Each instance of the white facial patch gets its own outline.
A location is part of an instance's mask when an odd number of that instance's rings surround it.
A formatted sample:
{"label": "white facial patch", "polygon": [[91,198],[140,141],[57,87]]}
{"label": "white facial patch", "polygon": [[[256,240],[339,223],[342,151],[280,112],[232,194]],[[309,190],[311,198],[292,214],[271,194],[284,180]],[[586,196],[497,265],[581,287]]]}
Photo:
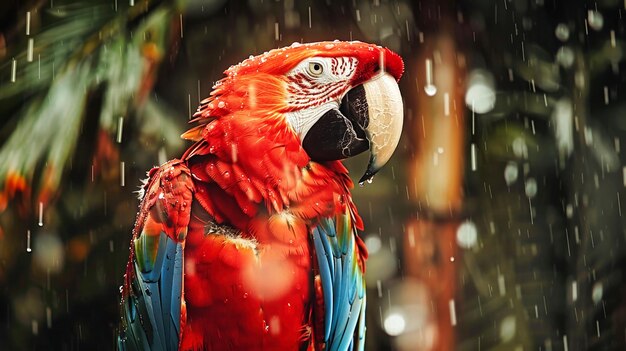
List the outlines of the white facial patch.
{"label": "white facial patch", "polygon": [[285,113],[288,122],[302,141],[313,125],[328,111],[334,108],[339,109],[339,101],[330,101],[324,104],[306,109]]}
{"label": "white facial patch", "polygon": [[358,63],[357,59],[350,57],[313,57],[302,61],[287,74],[288,105],[291,111],[286,113],[287,120],[302,141],[309,130],[322,115],[331,109],[338,109],[341,100],[350,87],[349,83],[355,72]]}

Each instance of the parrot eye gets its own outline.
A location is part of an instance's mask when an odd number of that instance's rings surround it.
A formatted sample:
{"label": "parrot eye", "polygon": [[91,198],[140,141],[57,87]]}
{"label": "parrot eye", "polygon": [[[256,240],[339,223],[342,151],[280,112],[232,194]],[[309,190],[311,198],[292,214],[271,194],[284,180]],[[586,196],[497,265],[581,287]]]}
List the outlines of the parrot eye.
{"label": "parrot eye", "polygon": [[321,76],[321,75],[323,72],[323,65],[318,62],[310,62],[308,67],[308,71],[312,76],[317,77]]}

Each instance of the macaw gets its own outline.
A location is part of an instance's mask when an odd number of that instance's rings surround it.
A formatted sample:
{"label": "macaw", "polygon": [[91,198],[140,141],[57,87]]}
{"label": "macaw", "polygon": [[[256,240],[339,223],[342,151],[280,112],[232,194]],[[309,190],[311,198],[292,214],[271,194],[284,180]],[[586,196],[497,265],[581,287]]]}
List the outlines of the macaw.
{"label": "macaw", "polygon": [[362,182],[370,179],[389,160],[399,141],[403,120],[403,103],[397,83],[405,67],[400,56],[386,48],[367,43],[335,41],[292,45],[249,58],[225,71],[225,77],[215,85],[209,97],[202,101],[192,121],[198,124],[181,136],[195,142],[182,156],[151,170],[145,184],[133,233],[122,292],[118,349],[128,350],[364,350],[366,299],[364,277],[367,249],[357,232],[364,227],[349,193],[353,184],[340,160],[369,150],[371,154]]}

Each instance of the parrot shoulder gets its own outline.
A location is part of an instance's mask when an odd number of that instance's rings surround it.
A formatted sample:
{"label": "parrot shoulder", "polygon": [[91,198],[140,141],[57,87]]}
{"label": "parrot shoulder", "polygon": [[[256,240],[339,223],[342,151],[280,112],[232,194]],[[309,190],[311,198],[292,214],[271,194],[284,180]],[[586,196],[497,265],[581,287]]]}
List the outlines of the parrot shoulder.
{"label": "parrot shoulder", "polygon": [[148,173],[148,177],[141,191],[143,195],[140,211],[135,224],[134,233],[136,237],[146,230],[150,234],[157,234],[162,230],[171,238],[178,242],[185,239],[190,218],[192,200],[195,189],[191,174],[185,162],[174,158],[159,167],[152,168]]}

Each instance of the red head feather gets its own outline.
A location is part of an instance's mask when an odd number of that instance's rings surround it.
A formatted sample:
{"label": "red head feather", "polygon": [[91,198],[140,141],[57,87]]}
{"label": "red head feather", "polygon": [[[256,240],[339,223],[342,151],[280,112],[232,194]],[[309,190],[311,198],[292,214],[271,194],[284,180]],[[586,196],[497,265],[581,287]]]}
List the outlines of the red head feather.
{"label": "red head feather", "polygon": [[308,58],[315,57],[351,57],[357,59],[358,65],[349,85],[354,87],[371,78],[379,72],[381,68],[399,80],[405,68],[402,60],[397,54],[386,48],[371,44],[356,41],[350,42],[341,42],[337,41],[304,44],[295,43],[288,47],[274,49],[257,56],[249,58],[225,71],[226,77],[218,82],[211,93],[210,97],[204,100],[195,115],[197,121],[203,118],[219,117],[242,108],[251,108],[271,112],[284,112],[286,105],[286,91],[285,86],[287,73],[299,63]]}

